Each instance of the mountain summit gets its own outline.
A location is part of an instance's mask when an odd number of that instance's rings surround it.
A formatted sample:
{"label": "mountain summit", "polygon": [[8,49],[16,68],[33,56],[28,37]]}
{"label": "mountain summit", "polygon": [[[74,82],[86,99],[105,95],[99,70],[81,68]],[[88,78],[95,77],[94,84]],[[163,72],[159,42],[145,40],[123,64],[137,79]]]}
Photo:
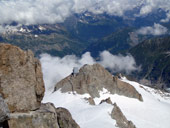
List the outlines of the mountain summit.
{"label": "mountain summit", "polygon": [[132,98],[135,98],[141,101],[143,100],[141,94],[132,86],[120,80],[119,80],[117,76],[112,76],[112,74],[108,72],[105,68],[98,64],[95,64],[91,65],[84,65],[77,74],[72,74],[67,77],[56,84],[54,92],[55,90],[61,89],[62,92],[75,92],[79,94],[89,94],[92,98],[99,97],[99,92],[103,90],[103,88],[107,90],[112,94],[117,94],[125,96]]}

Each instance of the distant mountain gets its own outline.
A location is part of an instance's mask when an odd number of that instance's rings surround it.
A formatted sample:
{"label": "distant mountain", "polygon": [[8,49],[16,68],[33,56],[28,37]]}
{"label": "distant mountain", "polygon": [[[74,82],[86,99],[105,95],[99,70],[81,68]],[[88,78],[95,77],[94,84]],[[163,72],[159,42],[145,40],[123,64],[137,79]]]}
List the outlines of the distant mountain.
{"label": "distant mountain", "polygon": [[79,54],[84,48],[86,44],[84,44],[71,36],[70,35],[68,31],[63,27],[57,24],[55,25],[42,25],[28,26],[24,26],[18,27],[15,29],[10,30],[0,35],[0,41],[3,42],[8,43],[19,46],[20,47],[25,50],[28,49],[30,49],[37,55],[48,52],[47,53],[58,56],[63,56],[67,54]]}
{"label": "distant mountain", "polygon": [[160,88],[164,88],[164,86],[166,86],[170,87],[170,37],[164,37],[160,38],[156,38],[147,40],[141,43],[135,47],[129,50],[129,51],[135,59],[137,63],[137,65],[141,65],[141,71],[134,76],[138,76],[141,79],[146,79],[150,80],[152,85],[159,86]]}
{"label": "distant mountain", "polygon": [[72,15],[71,17],[67,18],[65,22],[61,24],[70,32],[72,36],[84,41],[88,42],[92,42],[102,38],[108,35],[113,32],[117,31],[117,30],[125,27],[128,26],[124,21],[122,17],[108,16],[110,15],[104,14],[99,14],[101,15],[94,14],[87,12],[85,13]]}
{"label": "distant mountain", "polygon": [[[40,25],[21,25],[17,28],[18,23],[13,23],[11,28],[10,28],[5,32],[0,34],[0,42],[10,43],[18,46],[24,49],[30,49],[37,55],[46,52],[56,56],[64,56],[70,54],[75,54],[81,56],[82,52],[91,51],[93,56],[97,56],[97,53],[102,50],[108,50],[115,54],[120,53],[124,53],[130,48],[134,46],[146,38],[135,34],[135,31],[144,26],[151,26],[155,23],[159,23],[160,20],[164,18],[166,13],[162,10],[159,9],[154,11],[150,14],[145,16],[139,17],[136,15],[140,9],[135,9],[127,12],[123,17],[114,16],[106,14],[107,13],[101,14],[94,14],[89,12],[85,12],[81,14],[74,14],[66,19],[63,23],[59,23],[50,25],[46,24]],[[165,23],[161,23],[169,29],[170,29],[169,24]]]}
{"label": "distant mountain", "polygon": [[[116,54],[127,51],[128,49],[132,47],[133,43],[132,45],[133,42],[130,36],[132,33],[133,35],[133,29],[131,28],[124,28],[112,33],[109,35],[103,38],[102,39],[95,42],[88,46],[86,50],[84,51],[90,51],[92,55],[92,56],[97,57],[101,51],[106,50],[110,51],[111,53]],[[135,43],[134,41],[134,44],[138,44],[138,37],[136,37],[137,39]]]}

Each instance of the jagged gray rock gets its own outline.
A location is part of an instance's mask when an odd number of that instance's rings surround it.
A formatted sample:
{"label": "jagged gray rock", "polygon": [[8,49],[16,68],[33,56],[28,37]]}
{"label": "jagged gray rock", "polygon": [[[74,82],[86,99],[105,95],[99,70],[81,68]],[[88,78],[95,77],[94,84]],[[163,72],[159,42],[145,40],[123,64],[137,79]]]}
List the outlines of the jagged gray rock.
{"label": "jagged gray rock", "polygon": [[45,89],[44,88],[43,75],[42,75],[40,62],[36,59],[31,51],[24,51],[17,47],[12,45],[6,44],[0,44],[0,93],[4,99],[7,104],[10,111],[11,112],[22,112],[32,110],[34,110],[40,107],[40,105],[42,98],[43,98]]}
{"label": "jagged gray rock", "polygon": [[3,98],[2,97],[0,93],[0,123],[4,122],[5,120],[9,119],[9,110],[7,104],[5,103]]}
{"label": "jagged gray rock", "polygon": [[74,91],[78,93],[79,94],[84,94],[89,93],[92,98],[97,97],[99,97],[99,91],[102,91],[103,89],[104,88],[108,90],[111,94],[116,94],[123,95],[129,97],[138,99],[141,101],[143,100],[141,94],[137,92],[137,90],[131,85],[120,80],[116,77],[114,77],[105,69],[100,65],[99,64],[96,64],[92,65],[86,65],[81,68],[78,74],[74,75],[76,76],[71,75],[62,80],[58,83],[56,85],[54,91],[61,89],[62,92],[67,92]]}
{"label": "jagged gray rock", "polygon": [[132,121],[128,121],[124,115],[123,114],[121,110],[117,105],[118,104],[114,103],[114,107],[111,113],[111,117],[116,120],[116,122],[119,128],[136,128],[136,127],[133,123]]}
{"label": "jagged gray rock", "polygon": [[112,105],[113,104],[110,98],[110,97],[106,99],[101,101],[100,104],[105,103],[111,104]]}

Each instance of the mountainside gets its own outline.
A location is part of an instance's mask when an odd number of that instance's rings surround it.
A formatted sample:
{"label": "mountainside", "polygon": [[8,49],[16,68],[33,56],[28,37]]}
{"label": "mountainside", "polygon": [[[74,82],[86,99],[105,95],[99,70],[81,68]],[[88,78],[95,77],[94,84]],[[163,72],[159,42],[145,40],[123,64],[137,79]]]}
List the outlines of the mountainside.
{"label": "mountainside", "polygon": [[96,41],[108,35],[113,32],[117,31],[117,30],[125,27],[128,26],[124,21],[123,18],[114,16],[110,16],[106,14],[95,14],[87,12],[80,14],[76,14],[71,16],[63,23],[61,25],[65,26],[72,36],[77,38],[86,42],[90,42],[91,43]]}
{"label": "mountainside", "polygon": [[[97,40],[99,41],[93,43],[89,46],[87,48],[85,51],[90,51],[92,55],[92,56],[97,57],[101,51],[107,50],[112,53],[115,54],[116,54],[127,51],[128,49],[132,47],[131,44],[132,42],[133,44],[133,40],[130,37],[130,36],[133,32],[133,29],[131,28],[123,28],[125,29],[121,29],[105,37],[100,40]],[[134,40],[134,45],[138,44],[138,36],[137,38],[136,36],[137,40],[135,42]]]}
{"label": "mountainside", "polygon": [[[32,51],[23,51],[18,47],[7,44],[0,44],[0,118],[0,127],[7,128],[35,128],[39,127],[46,128],[99,128],[114,128],[118,127],[123,128],[169,128],[170,126],[169,122],[170,114],[169,108],[170,106],[170,94],[142,85],[138,83],[127,80],[125,77],[117,76],[113,76],[108,71],[98,64],[90,65],[84,65],[78,72],[74,72],[69,76],[58,82],[52,91],[44,90],[43,78],[41,71],[41,66],[38,60],[34,58]],[[49,84],[46,84],[46,89],[48,89]]]}
{"label": "mountainside", "polygon": [[[141,128],[170,128],[169,122],[170,112],[169,113],[170,99],[170,95],[167,93],[139,84],[135,82],[130,81],[125,78],[121,78],[117,80],[123,83],[121,84],[117,83],[120,90],[117,92],[113,82],[112,85],[109,89],[108,86],[110,82],[104,80],[106,76],[108,80],[112,76],[112,80],[114,81],[114,77],[110,74],[111,75],[108,79],[108,75],[104,69],[100,71],[100,68],[96,68],[89,73],[94,75],[89,76],[85,68],[93,68],[98,65],[87,65],[81,68],[79,73],[72,77],[74,78],[67,77],[62,80],[58,83],[57,83],[54,91],[46,93],[45,98],[44,96],[43,102],[45,103],[50,101],[57,107],[66,107],[70,111],[74,118],[81,128],[114,128],[118,127],[123,128],[136,128],[134,127]],[[139,99],[127,97],[126,92],[122,90],[131,88],[130,87],[135,89],[142,97],[143,101],[137,100]],[[91,95],[90,88],[97,91],[93,93],[98,92],[98,95]],[[112,93],[112,89],[116,91],[116,93]],[[135,94],[135,91],[132,91],[131,94]],[[122,91],[121,96],[120,92]]]}
{"label": "mountainside", "polygon": [[[138,76],[141,79],[147,79],[152,82],[151,83],[151,84],[160,88],[167,88],[164,86],[170,87],[169,82],[170,84],[170,37],[166,37],[162,38],[158,38],[147,40],[145,41],[133,48],[129,51],[135,59],[137,64],[140,65],[141,65],[141,71],[137,74],[134,76]],[[145,84],[147,84],[146,82]]]}
{"label": "mountainside", "polygon": [[116,94],[126,96],[131,98],[135,98],[141,101],[143,100],[141,94],[136,91],[132,86],[121,81],[116,77],[113,77],[112,74],[111,74],[100,65],[98,64],[94,64],[92,65],[87,65],[83,66],[77,74],[72,74],[58,83],[56,85],[54,91],[61,89],[61,92],[75,92],[79,94],[88,94],[92,97],[91,98],[99,97],[99,91],[102,91],[104,87],[107,90],[109,90],[111,94]]}

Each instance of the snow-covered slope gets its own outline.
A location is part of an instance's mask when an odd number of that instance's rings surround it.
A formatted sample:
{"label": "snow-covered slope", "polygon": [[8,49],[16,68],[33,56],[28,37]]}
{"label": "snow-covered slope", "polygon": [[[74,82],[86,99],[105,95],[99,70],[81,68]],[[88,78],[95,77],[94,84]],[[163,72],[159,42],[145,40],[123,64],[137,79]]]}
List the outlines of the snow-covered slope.
{"label": "snow-covered slope", "polygon": [[89,105],[89,103],[83,98],[86,98],[90,96],[88,94],[84,95],[74,94],[70,92],[66,93],[61,93],[60,90],[57,91],[53,93],[46,93],[45,98],[44,96],[43,102],[52,102],[57,107],[64,107],[68,109],[71,113],[76,122],[80,125],[81,128],[112,128],[116,127],[116,121],[112,119],[110,115],[113,108],[113,106],[107,103],[99,104],[102,100],[107,98],[110,97],[112,102],[116,102],[128,120],[130,120],[135,124],[137,128],[170,128],[170,98],[169,94],[163,93],[160,91],[141,85],[135,82],[130,81],[123,77],[122,81],[126,82],[132,85],[136,88],[139,93],[141,93],[144,101],[140,102],[139,100],[122,96],[116,95],[118,94],[113,95],[108,92],[108,90],[104,89],[100,93],[100,98],[95,98],[94,100],[96,104],[95,106]]}
{"label": "snow-covered slope", "polygon": [[54,93],[45,97],[43,101],[44,102],[52,102],[57,107],[64,107],[69,110],[75,120],[80,126],[82,128],[113,128],[116,123],[111,117],[109,114],[110,114],[112,109],[113,109],[113,106],[108,104],[104,104],[96,106],[89,105],[89,104],[85,99],[84,101],[84,97],[89,97],[89,95],[77,95],[79,94],[74,95],[70,93],[62,93],[59,91],[58,91]]}

